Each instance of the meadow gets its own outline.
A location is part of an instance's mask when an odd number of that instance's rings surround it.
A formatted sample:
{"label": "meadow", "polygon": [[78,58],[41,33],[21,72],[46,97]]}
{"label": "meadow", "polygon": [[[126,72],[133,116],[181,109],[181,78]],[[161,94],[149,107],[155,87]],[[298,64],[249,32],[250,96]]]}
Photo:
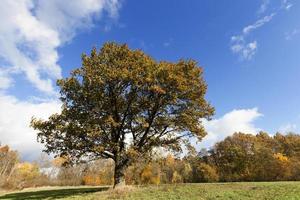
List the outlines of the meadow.
{"label": "meadow", "polygon": [[238,200],[248,200],[252,199],[263,200],[293,200],[300,199],[300,182],[239,182],[235,183],[208,183],[186,184],[151,186],[140,187],[136,186],[131,186],[115,190],[108,187],[61,187],[31,188],[23,190],[19,192],[13,192],[0,195],[0,200],[21,200],[30,199],[34,200],[45,199],[50,200],[54,199],[77,200],[81,199],[84,200],[126,199],[135,200],[165,199],[188,200],[214,200],[212,199],[227,200],[231,199]]}

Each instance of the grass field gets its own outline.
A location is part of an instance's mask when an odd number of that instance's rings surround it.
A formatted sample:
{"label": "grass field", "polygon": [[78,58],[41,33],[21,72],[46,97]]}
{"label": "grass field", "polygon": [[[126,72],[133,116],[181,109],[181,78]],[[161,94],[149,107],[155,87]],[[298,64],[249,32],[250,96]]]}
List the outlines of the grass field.
{"label": "grass field", "polygon": [[9,199],[14,200],[33,199],[31,200],[46,199],[51,200],[55,199],[76,200],[87,200],[122,199],[140,200],[164,199],[179,200],[183,199],[190,200],[196,199],[199,200],[203,199],[208,200],[212,200],[216,199],[225,200],[233,199],[234,200],[243,199],[250,200],[248,199],[263,200],[300,200],[300,182],[271,182],[269,183],[224,183],[202,184],[190,184],[168,185],[141,187],[132,187],[125,189],[114,191],[106,187],[78,187],[56,188],[49,188],[27,189],[19,192],[0,195],[0,200]]}

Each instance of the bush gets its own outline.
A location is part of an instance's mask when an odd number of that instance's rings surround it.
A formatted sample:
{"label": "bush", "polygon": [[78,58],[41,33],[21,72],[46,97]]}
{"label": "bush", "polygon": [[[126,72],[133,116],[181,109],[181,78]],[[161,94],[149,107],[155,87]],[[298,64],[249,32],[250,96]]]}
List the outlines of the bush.
{"label": "bush", "polygon": [[215,168],[205,163],[200,163],[198,167],[197,166],[197,171],[199,178],[201,182],[217,182],[219,180],[219,176]]}

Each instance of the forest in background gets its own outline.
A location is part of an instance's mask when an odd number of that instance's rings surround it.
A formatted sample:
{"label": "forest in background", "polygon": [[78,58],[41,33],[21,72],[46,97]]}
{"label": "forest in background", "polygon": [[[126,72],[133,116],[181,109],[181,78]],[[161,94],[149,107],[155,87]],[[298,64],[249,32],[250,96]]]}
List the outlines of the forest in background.
{"label": "forest in background", "polygon": [[[126,184],[133,185],[146,185],[150,184],[154,185],[174,183],[226,182],[245,181],[293,181],[300,180],[300,136],[294,133],[290,133],[285,135],[278,133],[272,136],[264,132],[261,132],[256,135],[241,133],[236,133],[215,144],[211,149],[203,149],[197,152],[193,146],[188,146],[185,154],[176,154],[168,153],[166,156],[159,151],[151,152],[128,167],[125,174]],[[48,156],[42,155],[37,161],[31,162],[21,162],[18,152],[11,149],[4,145],[0,147],[0,186],[4,189],[22,189],[28,187],[48,186],[104,185],[109,185],[113,184],[114,163],[111,159],[102,159],[74,165],[65,165],[66,159],[61,157],[50,160]]]}

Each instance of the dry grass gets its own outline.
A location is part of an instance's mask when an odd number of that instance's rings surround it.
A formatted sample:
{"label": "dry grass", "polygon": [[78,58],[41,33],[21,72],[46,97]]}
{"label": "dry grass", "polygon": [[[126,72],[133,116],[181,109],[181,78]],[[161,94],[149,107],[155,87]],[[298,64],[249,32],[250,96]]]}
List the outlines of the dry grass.
{"label": "dry grass", "polygon": [[135,191],[136,191],[136,187],[132,186],[121,186],[117,187],[115,189],[111,188],[104,192],[102,192],[101,196],[106,198],[109,199],[123,199],[127,198],[129,194]]}

